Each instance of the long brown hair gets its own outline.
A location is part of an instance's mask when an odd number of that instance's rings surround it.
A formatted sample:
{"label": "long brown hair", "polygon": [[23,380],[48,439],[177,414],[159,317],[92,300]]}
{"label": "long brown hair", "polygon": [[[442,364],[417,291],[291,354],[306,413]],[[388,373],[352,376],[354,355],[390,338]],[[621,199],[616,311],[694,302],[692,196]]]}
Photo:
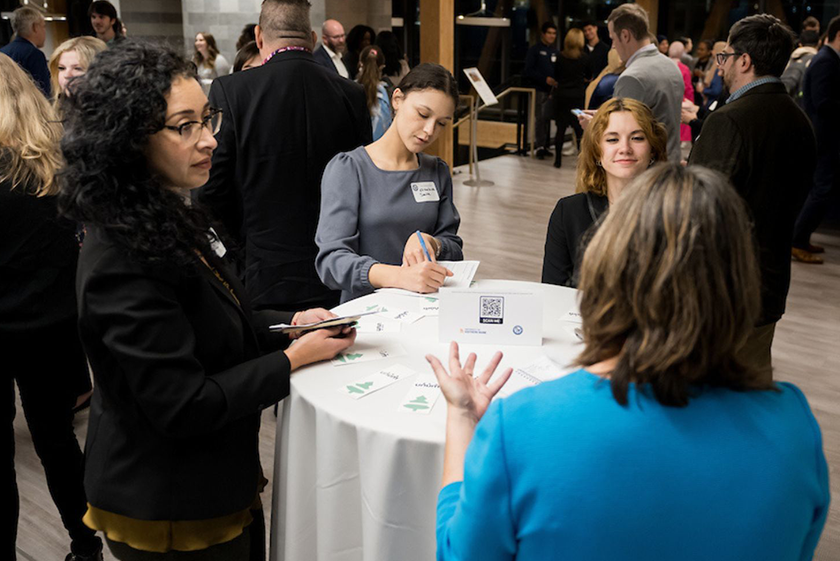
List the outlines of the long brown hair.
{"label": "long brown hair", "polygon": [[0,160],[2,164],[0,171],[0,181],[10,181],[12,190],[21,186],[38,197],[56,195],[60,189],[55,177],[63,162],[59,146],[62,133],[62,128],[50,103],[37,88],[29,75],[9,57],[0,56],[0,74],[3,78],[0,82]]}
{"label": "long brown hair", "polygon": [[385,64],[385,58],[380,47],[375,45],[371,45],[364,48],[361,52],[359,58],[359,74],[357,80],[365,88],[366,100],[368,110],[372,116],[377,103],[377,90],[382,77],[382,70]]}
{"label": "long brown hair", "polygon": [[606,172],[600,164],[602,156],[601,141],[608,126],[611,113],[628,112],[632,114],[651,146],[651,158],[656,162],[667,162],[667,133],[663,125],[657,121],[650,109],[644,103],[628,98],[613,98],[602,104],[586,129],[581,144],[581,150],[577,165],[576,180],[576,193],[591,192],[605,197],[607,193]]}
{"label": "long brown hair", "polygon": [[199,69],[203,63],[206,67],[210,68],[214,67],[215,61],[220,52],[217,47],[215,39],[212,34],[205,32],[198,32],[195,36],[201,35],[207,44],[208,50],[208,56],[205,60],[203,56],[194,46],[195,51],[193,61]]}
{"label": "long brown hair", "polygon": [[739,390],[772,388],[772,382],[765,382],[738,357],[760,311],[759,272],[746,205],[724,176],[708,169],[665,163],[646,171],[627,186],[586,248],[579,283],[584,349],[575,362],[585,367],[618,356],[617,365],[610,375],[611,390],[618,403],[626,405],[629,383],[649,384],[657,400],[664,405],[685,406],[690,398],[690,387],[705,384]]}

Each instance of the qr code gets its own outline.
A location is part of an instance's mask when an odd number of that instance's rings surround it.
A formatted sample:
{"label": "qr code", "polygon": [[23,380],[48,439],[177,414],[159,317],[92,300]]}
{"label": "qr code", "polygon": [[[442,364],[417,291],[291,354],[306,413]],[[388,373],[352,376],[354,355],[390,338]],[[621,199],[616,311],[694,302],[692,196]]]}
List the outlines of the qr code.
{"label": "qr code", "polygon": [[502,324],[504,317],[504,298],[500,297],[480,296],[480,305],[479,322],[485,324]]}

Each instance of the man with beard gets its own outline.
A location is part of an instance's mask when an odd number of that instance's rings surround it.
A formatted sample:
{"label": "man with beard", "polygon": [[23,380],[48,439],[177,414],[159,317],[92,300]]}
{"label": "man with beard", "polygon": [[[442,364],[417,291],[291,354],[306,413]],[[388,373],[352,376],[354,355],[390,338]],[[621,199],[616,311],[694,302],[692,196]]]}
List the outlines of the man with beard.
{"label": "man with beard", "polygon": [[324,22],[322,26],[322,46],[314,52],[314,58],[317,63],[345,78],[350,78],[350,73],[343,61],[342,57],[346,50],[346,37],[344,29],[341,23],[335,20],[331,19]]}
{"label": "man with beard", "polygon": [[[732,27],[724,50],[715,57],[727,89],[731,94],[724,105],[707,117],[690,156],[689,163],[713,168],[725,174],[744,199],[751,212],[757,241],[762,282],[762,313],[741,354],[745,363],[772,379],[770,351],[776,323],[783,315],[790,282],[790,258],[794,224],[808,191],[815,166],[816,141],[812,127],[806,116],[789,95],[780,79],[794,47],[794,37],[790,29],[772,15],[760,14],[742,19]],[[710,248],[711,251],[725,251],[725,248]]]}

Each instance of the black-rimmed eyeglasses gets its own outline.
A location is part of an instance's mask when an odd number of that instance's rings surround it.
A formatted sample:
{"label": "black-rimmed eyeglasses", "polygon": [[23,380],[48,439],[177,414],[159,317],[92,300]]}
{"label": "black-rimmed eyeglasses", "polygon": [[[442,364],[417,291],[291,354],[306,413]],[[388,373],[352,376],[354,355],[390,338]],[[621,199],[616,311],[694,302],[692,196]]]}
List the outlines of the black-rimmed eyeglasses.
{"label": "black-rimmed eyeglasses", "polygon": [[164,128],[178,132],[182,139],[187,143],[197,142],[201,136],[201,132],[202,128],[207,128],[214,136],[218,133],[221,126],[223,113],[221,109],[211,108],[209,113],[200,121],[190,121],[177,126],[164,125]]}
{"label": "black-rimmed eyeglasses", "polygon": [[726,61],[727,58],[733,56],[739,56],[739,53],[735,52],[729,53],[722,52],[715,55],[715,59],[718,66],[722,66]]}

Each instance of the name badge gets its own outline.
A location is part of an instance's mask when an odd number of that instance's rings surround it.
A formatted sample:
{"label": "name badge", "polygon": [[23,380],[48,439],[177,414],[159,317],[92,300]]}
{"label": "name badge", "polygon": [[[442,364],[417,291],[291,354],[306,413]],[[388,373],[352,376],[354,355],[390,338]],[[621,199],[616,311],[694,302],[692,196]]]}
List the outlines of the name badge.
{"label": "name badge", "polygon": [[430,181],[426,182],[419,182],[411,183],[411,190],[416,202],[418,203],[440,201],[439,195],[434,182]]}
{"label": "name badge", "polygon": [[557,60],[556,54],[552,54],[551,57],[551,61],[552,63],[556,63],[556,58]]}
{"label": "name badge", "polygon": [[453,340],[467,344],[488,344],[541,346],[543,321],[542,314],[542,294],[537,291],[495,291],[489,292],[479,289],[457,289],[444,287],[439,290],[440,311],[439,316],[439,342],[448,343]]}

